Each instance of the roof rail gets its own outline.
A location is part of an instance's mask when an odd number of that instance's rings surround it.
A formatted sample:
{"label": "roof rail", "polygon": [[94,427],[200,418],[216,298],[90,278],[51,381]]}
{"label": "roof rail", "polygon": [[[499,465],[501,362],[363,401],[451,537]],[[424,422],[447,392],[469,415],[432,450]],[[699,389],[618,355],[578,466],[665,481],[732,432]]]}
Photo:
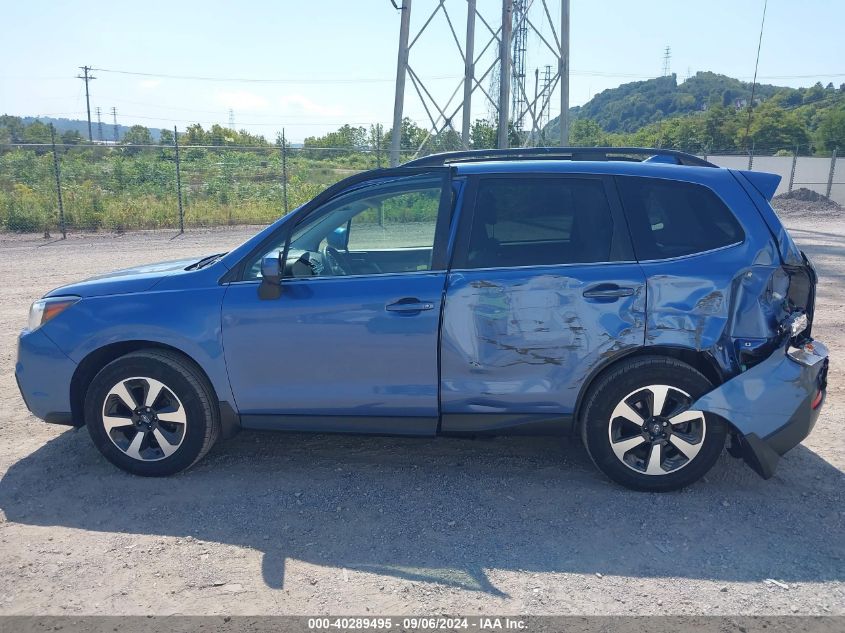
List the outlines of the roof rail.
{"label": "roof rail", "polygon": [[505,160],[575,160],[590,161],[635,160],[631,157],[643,157],[643,162],[667,162],[666,157],[678,165],[712,167],[718,166],[691,154],[669,149],[630,147],[535,147],[531,148],[487,149],[447,152],[421,157],[402,164],[403,167],[424,167],[439,166],[451,163]]}

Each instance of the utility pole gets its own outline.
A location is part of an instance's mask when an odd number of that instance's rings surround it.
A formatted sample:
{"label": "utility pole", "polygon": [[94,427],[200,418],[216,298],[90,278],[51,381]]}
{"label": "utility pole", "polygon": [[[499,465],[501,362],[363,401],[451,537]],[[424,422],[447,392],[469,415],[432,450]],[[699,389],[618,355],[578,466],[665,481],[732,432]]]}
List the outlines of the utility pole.
{"label": "utility pole", "polygon": [[561,110],[559,122],[560,124],[560,137],[561,147],[566,147],[569,143],[569,83],[570,76],[569,61],[570,39],[570,0],[561,0],[561,33],[559,69],[561,86]]}
{"label": "utility pole", "polygon": [[663,63],[662,76],[668,76],[670,73],[671,48],[671,47],[667,45],[665,48],[663,59]]}
{"label": "utility pole", "polygon": [[281,158],[282,162],[283,194],[283,203],[285,216],[289,212],[288,193],[287,155],[285,131],[283,127],[281,138]]}
{"label": "utility pole", "polygon": [[476,9],[476,0],[467,0],[467,16],[465,50],[465,61],[464,94],[462,124],[462,140],[465,149],[469,149],[470,145],[471,113],[471,98],[475,73],[474,54],[475,27]]}
{"label": "utility pole", "polygon": [[408,46],[411,10],[411,0],[402,0],[400,24],[400,33],[395,90],[393,128],[391,140],[390,161],[391,168],[399,165],[400,159],[401,138],[404,98],[405,82],[408,64]]}
{"label": "utility pole", "polygon": [[182,196],[180,166],[180,159],[178,137],[178,131],[176,126],[174,126],[174,137],[175,157],[176,175],[179,223],[180,234],[184,234],[184,214]]}
{"label": "utility pole", "polygon": [[79,67],[83,71],[83,75],[78,75],[77,78],[84,80],[85,84],[86,101],[87,111],[87,118],[89,142],[93,142],[91,114],[89,91],[89,82],[96,78],[92,75],[88,75],[91,68],[87,66]]}
{"label": "utility pole", "polygon": [[791,193],[793,189],[795,173],[796,170],[799,148],[797,144],[793,152],[788,188],[788,192]]}
{"label": "utility pole", "polygon": [[[536,112],[539,104],[538,100],[539,96],[539,68],[535,68],[534,93],[534,107]],[[539,132],[538,137],[534,139],[534,145],[542,145],[542,141],[540,137],[542,134],[542,127],[538,125]],[[531,137],[534,133],[532,129]],[[538,124],[540,120],[538,116]]]}
{"label": "utility pole", "polygon": [[[63,201],[61,187],[61,179],[59,161],[55,141],[55,132],[53,124],[51,122],[50,129],[52,150],[57,197],[59,213],[59,224],[62,235],[62,239],[66,239],[66,229],[63,205]],[[45,225],[45,238],[49,237],[49,225]]]}
{"label": "utility pole", "polygon": [[826,189],[826,197],[830,198],[836,166],[837,156],[837,149],[839,148],[834,148],[832,153],[830,165],[829,176]]}
{"label": "utility pole", "polygon": [[116,145],[119,140],[119,129],[117,121],[117,111],[116,107],[112,107],[111,112],[113,116],[113,139]]}
{"label": "utility pole", "polygon": [[499,61],[500,78],[499,85],[498,126],[498,148],[505,150],[508,146],[510,91],[511,67],[511,40],[512,28],[513,0],[503,0],[502,7],[502,22]]}
{"label": "utility pole", "polygon": [[230,108],[228,112],[228,125],[229,129],[234,130],[235,130],[235,121],[234,112],[232,108]]}
{"label": "utility pole", "polygon": [[381,154],[382,125],[383,124],[378,123],[375,127],[376,137],[376,152],[377,168],[381,169],[382,165]]}
{"label": "utility pole", "polygon": [[103,126],[101,116],[101,108],[98,106],[96,109],[97,124],[98,132],[98,140],[102,142],[104,140],[103,135]]}

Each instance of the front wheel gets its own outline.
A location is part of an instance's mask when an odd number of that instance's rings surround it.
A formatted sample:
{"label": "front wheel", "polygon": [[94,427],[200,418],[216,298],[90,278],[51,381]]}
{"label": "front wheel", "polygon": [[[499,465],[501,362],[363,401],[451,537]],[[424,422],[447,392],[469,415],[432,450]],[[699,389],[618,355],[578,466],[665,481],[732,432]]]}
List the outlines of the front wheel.
{"label": "front wheel", "polygon": [[685,487],[700,479],[716,462],[725,444],[727,429],[723,422],[704,412],[691,409],[692,403],[713,387],[700,372],[685,363],[671,358],[654,356],[628,360],[599,378],[588,394],[582,417],[582,438],[590,456],[599,469],[619,484],[633,489],[647,491],[668,491]]}
{"label": "front wheel", "polygon": [[214,443],[219,433],[219,415],[210,385],[197,369],[180,355],[164,350],[145,350],[128,354],[111,362],[95,376],[88,389],[85,401],[86,424],[94,444],[109,461],[124,470],[140,476],[167,476],[188,468],[205,455]]}

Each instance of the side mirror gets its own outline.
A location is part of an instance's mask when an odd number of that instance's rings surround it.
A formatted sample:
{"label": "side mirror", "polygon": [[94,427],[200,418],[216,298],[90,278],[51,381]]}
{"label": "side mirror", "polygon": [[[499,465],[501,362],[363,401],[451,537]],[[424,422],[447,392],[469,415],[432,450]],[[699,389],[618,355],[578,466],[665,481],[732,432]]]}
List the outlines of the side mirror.
{"label": "side mirror", "polygon": [[259,286],[258,291],[259,298],[263,300],[278,299],[281,294],[282,264],[281,265],[282,255],[281,253],[276,256],[269,256],[262,259],[261,266],[262,281]]}
{"label": "side mirror", "polygon": [[269,256],[262,259],[261,266],[262,282],[278,285],[281,281],[282,274],[281,261],[281,254],[274,256]]}

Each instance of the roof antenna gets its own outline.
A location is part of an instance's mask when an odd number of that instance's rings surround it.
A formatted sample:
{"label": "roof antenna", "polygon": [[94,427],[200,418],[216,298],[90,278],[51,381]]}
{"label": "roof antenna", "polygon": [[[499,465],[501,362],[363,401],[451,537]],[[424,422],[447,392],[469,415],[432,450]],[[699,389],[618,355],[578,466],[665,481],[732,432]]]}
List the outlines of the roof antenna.
{"label": "roof antenna", "polygon": [[761,46],[765,21],[767,5],[768,0],[764,0],[763,12],[760,29],[753,81],[752,84],[751,98],[748,107],[748,119],[743,142],[745,149],[748,150],[748,141],[753,114],[757,75],[759,63]]}

